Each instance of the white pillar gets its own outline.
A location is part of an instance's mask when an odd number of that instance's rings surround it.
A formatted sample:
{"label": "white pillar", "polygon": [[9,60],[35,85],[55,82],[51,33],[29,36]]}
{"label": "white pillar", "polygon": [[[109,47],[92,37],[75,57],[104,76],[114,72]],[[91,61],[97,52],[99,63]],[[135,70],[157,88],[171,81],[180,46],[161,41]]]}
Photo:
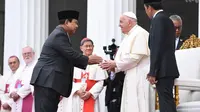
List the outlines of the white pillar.
{"label": "white pillar", "polygon": [[122,0],[122,12],[131,11],[135,13],[136,13],[136,0]]}
{"label": "white pillar", "polygon": [[200,39],[200,5],[199,0],[196,0],[196,3],[198,3],[198,36]]}
{"label": "white pillar", "polygon": [[94,52],[98,54],[98,55],[105,56],[105,54],[103,51],[103,46],[106,46],[112,44],[111,39],[114,38],[116,39],[116,44],[118,45],[120,44],[122,39],[122,35],[121,31],[119,27],[119,20],[120,16],[123,12],[130,11],[136,12],[136,0],[88,0],[88,4],[87,23],[87,37],[92,39],[93,40],[95,45]]}
{"label": "white pillar", "polygon": [[20,59],[21,63],[23,63],[21,51],[23,47],[28,46],[30,46],[35,50],[37,58],[39,56],[41,49],[42,46],[48,34],[48,9],[49,3],[48,5],[49,0],[6,0],[5,3],[5,27],[4,48],[4,73],[8,70],[9,70],[7,62],[9,56],[14,55],[18,56]]}

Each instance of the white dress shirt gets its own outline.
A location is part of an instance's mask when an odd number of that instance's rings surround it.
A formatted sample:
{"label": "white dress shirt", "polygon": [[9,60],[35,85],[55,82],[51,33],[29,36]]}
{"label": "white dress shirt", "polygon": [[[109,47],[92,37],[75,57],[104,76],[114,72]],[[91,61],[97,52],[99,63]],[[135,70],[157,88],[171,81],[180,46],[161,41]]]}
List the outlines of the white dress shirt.
{"label": "white dress shirt", "polygon": [[161,9],[157,11],[153,16],[153,19],[158,13],[164,11]]}
{"label": "white dress shirt", "polygon": [[177,37],[175,41],[175,50],[177,48],[179,40],[179,37]]}

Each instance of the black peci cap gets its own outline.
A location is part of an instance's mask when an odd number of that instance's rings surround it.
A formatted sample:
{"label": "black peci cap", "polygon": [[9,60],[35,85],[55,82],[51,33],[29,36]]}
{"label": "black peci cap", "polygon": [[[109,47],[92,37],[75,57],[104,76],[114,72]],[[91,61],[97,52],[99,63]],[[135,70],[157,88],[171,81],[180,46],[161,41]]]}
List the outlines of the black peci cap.
{"label": "black peci cap", "polygon": [[161,3],[162,0],[144,0],[144,4],[153,3]]}
{"label": "black peci cap", "polygon": [[63,20],[68,19],[74,19],[78,20],[79,16],[79,12],[74,10],[66,10],[58,12],[58,19],[60,20],[62,20],[65,19]]}

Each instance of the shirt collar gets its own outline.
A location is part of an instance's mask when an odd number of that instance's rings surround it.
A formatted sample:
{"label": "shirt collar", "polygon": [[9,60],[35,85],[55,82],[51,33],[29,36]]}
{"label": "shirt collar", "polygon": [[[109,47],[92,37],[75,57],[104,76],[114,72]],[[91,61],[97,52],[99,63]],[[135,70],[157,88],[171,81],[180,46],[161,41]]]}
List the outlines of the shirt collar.
{"label": "shirt collar", "polygon": [[176,37],[176,40],[179,40],[180,38],[181,37]]}
{"label": "shirt collar", "polygon": [[153,19],[158,13],[164,11],[161,9],[157,11],[153,16]]}

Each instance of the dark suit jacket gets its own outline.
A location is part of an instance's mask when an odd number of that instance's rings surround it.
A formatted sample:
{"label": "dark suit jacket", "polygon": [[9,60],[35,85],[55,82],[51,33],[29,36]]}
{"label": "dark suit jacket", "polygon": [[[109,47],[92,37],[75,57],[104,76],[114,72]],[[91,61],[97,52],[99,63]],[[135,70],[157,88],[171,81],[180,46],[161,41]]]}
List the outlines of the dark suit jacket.
{"label": "dark suit jacket", "polygon": [[179,39],[176,49],[177,50],[181,49],[180,48],[184,42],[184,41],[188,39],[189,38],[185,38],[182,36],[180,36]]}
{"label": "dark suit jacket", "polygon": [[31,84],[34,85],[50,88],[54,89],[56,91],[67,98],[70,95],[72,87],[73,74],[73,70],[74,66],[84,69],[86,68],[88,61],[88,57],[85,56],[77,52],[73,49],[69,38],[67,34],[68,33],[65,33],[63,28],[59,26],[57,26],[54,30],[49,36],[45,42],[42,49],[40,57],[35,67],[34,68],[31,81]]}
{"label": "dark suit jacket", "polygon": [[157,79],[165,77],[172,77],[176,78],[179,77],[179,74],[176,62],[175,55],[175,40],[174,42],[175,36],[175,29],[173,23],[169,18],[169,17],[164,14],[164,12],[160,12],[152,19],[151,24],[150,32],[149,37],[149,47],[151,52],[150,55],[150,71],[148,75],[156,77]]}

